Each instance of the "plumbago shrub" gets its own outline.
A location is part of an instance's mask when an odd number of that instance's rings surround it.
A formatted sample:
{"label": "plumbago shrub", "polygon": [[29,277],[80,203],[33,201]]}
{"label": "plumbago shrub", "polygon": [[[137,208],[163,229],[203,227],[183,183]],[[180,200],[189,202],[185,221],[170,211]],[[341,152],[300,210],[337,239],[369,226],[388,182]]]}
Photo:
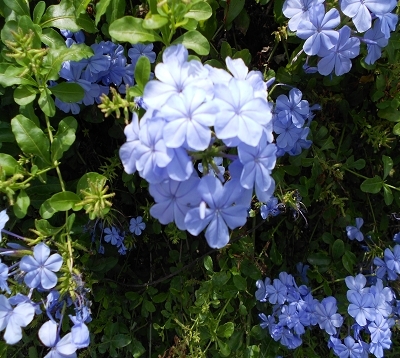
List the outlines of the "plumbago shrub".
{"label": "plumbago shrub", "polygon": [[58,358],[75,357],[386,357],[399,355],[400,193],[398,166],[400,44],[397,1],[388,0],[220,0],[176,1],[74,0],[49,1],[0,0],[1,38],[0,105],[0,339],[0,357]]}

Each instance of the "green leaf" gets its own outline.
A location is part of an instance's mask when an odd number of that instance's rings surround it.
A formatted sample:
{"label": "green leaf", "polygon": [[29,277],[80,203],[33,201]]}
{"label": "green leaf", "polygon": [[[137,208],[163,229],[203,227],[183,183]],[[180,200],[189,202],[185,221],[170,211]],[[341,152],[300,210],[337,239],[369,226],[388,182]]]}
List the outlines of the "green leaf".
{"label": "green leaf", "polygon": [[388,156],[384,155],[383,154],[382,159],[384,166],[384,174],[383,179],[385,179],[390,173],[393,167],[393,160]]}
{"label": "green leaf", "polygon": [[338,239],[333,243],[332,248],[332,255],[335,260],[339,259],[344,253],[345,249],[343,240],[339,239]]}
{"label": "green leaf", "polygon": [[230,353],[231,355],[231,350],[229,344],[217,338],[217,340],[219,351],[219,355],[223,357],[229,357]]}
{"label": "green leaf", "polygon": [[308,256],[307,261],[311,264],[315,266],[327,266],[330,264],[331,260],[331,259],[326,253],[322,252],[318,252],[316,253],[312,253]]}
{"label": "green leaf", "polygon": [[47,116],[52,117],[55,115],[56,110],[54,101],[51,95],[51,94],[50,90],[46,87],[41,93],[39,98],[38,103],[41,109]]}
{"label": "green leaf", "polygon": [[342,262],[345,269],[352,275],[354,274],[354,272],[353,268],[357,260],[356,256],[350,251],[346,251],[342,257]]}
{"label": "green leaf", "polygon": [[86,13],[87,8],[91,0],[74,0],[75,14],[77,16],[82,13]]}
{"label": "green leaf", "polygon": [[390,205],[392,204],[394,197],[391,189],[386,185],[388,184],[383,184],[383,188],[384,200],[385,204],[389,206]]}
{"label": "green leaf", "polygon": [[375,174],[374,178],[369,178],[363,181],[363,182],[360,187],[360,188],[363,192],[375,194],[377,193],[381,190],[383,183],[383,182],[382,178],[376,175]]}
{"label": "green leaf", "polygon": [[400,122],[400,112],[396,109],[391,107],[387,107],[389,108],[380,109],[377,114],[378,114],[378,117],[386,119],[393,122]]}
{"label": "green leaf", "polygon": [[0,167],[3,172],[8,176],[15,174],[17,168],[20,168],[20,166],[16,159],[11,156],[11,155],[3,153],[0,153]]}
{"label": "green leaf", "polygon": [[393,134],[397,135],[398,137],[400,134],[400,123],[398,123],[394,126],[393,130]]}
{"label": "green leaf", "polygon": [[84,90],[79,84],[75,83],[63,82],[61,83],[49,88],[49,89],[54,96],[58,98],[62,101],[68,103],[74,103],[79,101],[83,99],[84,95]]}
{"label": "green leaf", "polygon": [[16,115],[11,121],[12,130],[18,144],[22,151],[26,154],[30,154],[35,155],[41,158],[46,164],[51,165],[49,150],[50,148],[50,143],[47,137],[41,129],[37,127],[35,123],[29,119],[22,115]]}
{"label": "green leaf", "polygon": [[33,12],[33,16],[32,19],[35,24],[39,24],[44,13],[45,12],[46,4],[44,1],[39,1],[36,5]]}
{"label": "green leaf", "polygon": [[13,95],[16,103],[21,106],[26,105],[34,101],[36,97],[37,91],[37,90],[30,86],[26,85],[23,85],[16,88]]}
{"label": "green leaf", "polygon": [[19,15],[25,15],[30,16],[29,6],[26,0],[3,0],[5,5],[7,6],[14,11]]}
{"label": "green leaf", "polygon": [[4,73],[0,73],[0,84],[4,87],[6,87],[18,84],[18,85],[23,84],[31,85],[33,86],[37,86],[37,83],[29,76],[25,74],[24,75],[25,70],[26,69],[22,67],[8,66]]}
{"label": "green leaf", "polygon": [[44,64],[48,67],[48,72],[45,79],[46,83],[49,80],[57,80],[59,77],[59,72],[61,68],[63,62],[70,60],[74,61],[78,61],[84,58],[92,57],[93,53],[92,49],[84,44],[75,44],[68,48],[65,47],[61,48],[51,48],[48,50],[48,54],[45,58]]}
{"label": "green leaf", "polygon": [[63,0],[57,5],[52,5],[48,7],[46,11],[41,20],[40,25],[43,28],[51,27],[55,27],[59,29],[64,29],[69,30],[75,32],[80,31],[81,27],[77,25],[76,21],[75,10],[72,0]]}
{"label": "green leaf", "polygon": [[228,8],[228,5],[225,11],[227,11],[226,20],[226,25],[228,25],[232,23],[234,19],[238,16],[243,9],[244,8],[245,0],[231,0]]}
{"label": "green leaf", "polygon": [[139,89],[143,91],[146,84],[149,80],[150,76],[150,72],[151,68],[149,59],[145,56],[141,56],[138,60],[135,69],[134,73],[135,77],[135,80],[139,88]]}
{"label": "green leaf", "polygon": [[98,32],[98,30],[95,25],[94,22],[87,13],[84,13],[79,15],[76,20],[76,24],[83,30],[86,32],[90,33],[94,33]]}
{"label": "green leaf", "polygon": [[233,278],[233,282],[236,288],[240,291],[246,291],[247,287],[247,284],[246,279],[239,275],[234,275]]}
{"label": "green leaf", "polygon": [[223,41],[221,44],[221,49],[220,51],[221,57],[225,62],[226,57],[232,57],[232,49],[230,45],[227,41]]}
{"label": "green leaf", "polygon": [[110,24],[124,16],[126,8],[127,8],[125,0],[112,0],[112,2],[111,6],[106,14],[107,16],[107,22]]}
{"label": "green leaf", "polygon": [[30,204],[30,199],[25,190],[21,190],[18,195],[14,205],[13,206],[13,211],[16,217],[20,219],[24,218],[26,216],[27,210]]}
{"label": "green leaf", "polygon": [[66,211],[71,209],[76,210],[80,210],[81,207],[76,207],[75,205],[82,200],[78,195],[72,192],[66,191],[55,194],[50,198],[45,201],[40,207],[39,212],[43,219],[48,219],[52,217],[56,212],[62,211]]}
{"label": "green leaf", "polygon": [[151,312],[152,313],[156,311],[156,309],[154,305],[151,301],[145,300],[143,301],[143,305],[145,309],[147,312]]}
{"label": "green leaf", "polygon": [[204,259],[204,263],[203,263],[205,268],[206,268],[207,271],[212,272],[213,272],[213,264],[212,259],[208,254]]}
{"label": "green leaf", "polygon": [[119,335],[114,336],[112,340],[112,345],[116,348],[122,348],[128,345],[131,341],[131,337],[127,335],[121,334],[117,334]]}
{"label": "green leaf", "polygon": [[43,29],[41,37],[41,41],[46,45],[51,48],[55,49],[60,48],[66,48],[65,41],[63,38],[58,32],[51,28],[46,28],[48,29]]}
{"label": "green leaf", "polygon": [[169,294],[168,292],[162,292],[153,296],[152,297],[153,302],[155,303],[159,303],[163,302],[168,298]]}
{"label": "green leaf", "polygon": [[78,182],[77,187],[77,191],[75,192],[79,195],[80,195],[82,190],[85,190],[89,188],[89,182],[93,182],[93,183],[97,181],[101,183],[105,184],[107,180],[107,178],[100,174],[96,172],[88,172],[82,176]]}
{"label": "green leaf", "polygon": [[116,40],[120,42],[127,42],[133,44],[141,42],[149,42],[162,41],[159,35],[158,35],[152,30],[145,29],[143,26],[143,19],[139,18],[135,18],[131,16],[125,16],[111,23],[109,27],[109,32],[111,37]]}
{"label": "green leaf", "polygon": [[52,162],[60,159],[65,151],[67,151],[74,142],[76,137],[75,138],[75,134],[77,127],[77,121],[72,117],[66,117],[59,123],[58,130],[54,138],[53,142],[51,146],[52,158]]}
{"label": "green leaf", "polygon": [[228,322],[218,327],[217,332],[217,336],[219,337],[228,338],[233,334],[234,330],[234,323],[232,322]]}
{"label": "green leaf", "polygon": [[143,27],[144,29],[153,30],[159,29],[163,27],[164,25],[168,24],[168,18],[162,16],[158,14],[154,14],[150,12],[146,15],[146,16],[143,22]]}
{"label": "green leaf", "polygon": [[237,29],[245,36],[247,32],[250,25],[250,17],[247,12],[245,8],[243,8],[239,15],[238,15],[234,21],[235,21],[236,29]]}
{"label": "green leaf", "polygon": [[194,3],[191,7],[189,11],[183,16],[186,18],[191,18],[196,20],[197,21],[201,21],[209,19],[212,15],[212,9],[210,5],[206,2],[204,1],[199,1],[201,2]]}
{"label": "green leaf", "polygon": [[42,236],[47,237],[55,236],[57,234],[63,229],[63,226],[59,227],[55,227],[50,224],[47,220],[41,219],[37,220],[36,218],[35,223],[35,228]]}
{"label": "green leaf", "polygon": [[101,18],[106,12],[110,4],[110,1],[112,0],[100,0],[96,5],[96,6],[95,25],[97,26]]}
{"label": "green leaf", "polygon": [[232,58],[235,59],[241,58],[247,66],[249,66],[251,61],[251,55],[248,49],[244,49],[244,50],[237,51],[233,56]]}
{"label": "green leaf", "polygon": [[199,55],[208,55],[210,50],[210,45],[207,39],[199,32],[195,30],[193,30],[185,33],[176,39],[172,44],[183,44],[185,47],[194,51]]}

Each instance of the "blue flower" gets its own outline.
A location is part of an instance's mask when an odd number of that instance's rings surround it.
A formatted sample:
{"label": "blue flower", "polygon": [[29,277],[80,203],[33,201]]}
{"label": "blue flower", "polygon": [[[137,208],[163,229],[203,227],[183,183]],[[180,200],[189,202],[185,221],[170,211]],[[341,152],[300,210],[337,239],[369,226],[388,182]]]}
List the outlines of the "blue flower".
{"label": "blue flower", "polygon": [[374,299],[373,295],[369,293],[361,294],[357,292],[353,292],[348,295],[348,299],[350,303],[348,307],[348,311],[349,315],[353,317],[360,326],[364,326],[367,324],[367,320],[372,321],[375,319],[376,313],[374,306]]}
{"label": "blue flower", "polygon": [[264,281],[262,280],[257,280],[256,285],[257,289],[258,288],[255,294],[256,299],[261,302],[266,302],[266,297],[267,299],[268,294],[266,290],[266,286],[269,285],[270,285],[271,281],[270,278],[266,277]]}
{"label": "blue flower", "polygon": [[165,225],[171,222],[175,222],[176,226],[181,230],[186,230],[185,219],[186,213],[191,209],[196,207],[200,204],[201,198],[197,191],[197,187],[200,180],[196,175],[192,175],[187,181],[180,182],[169,179],[158,184],[149,184],[149,191],[156,203],[150,208],[150,214],[159,220],[161,224]]}
{"label": "blue flower", "polygon": [[8,266],[0,261],[0,289],[9,293],[11,292],[8,286],[7,280],[8,278],[9,269]]}
{"label": "blue flower", "polygon": [[17,305],[13,308],[8,299],[4,295],[0,295],[0,331],[5,330],[4,339],[7,344],[14,344],[22,339],[22,331],[21,327],[26,327],[33,319],[35,313],[35,309],[32,304],[27,302],[21,303]]}
{"label": "blue flower", "polygon": [[331,297],[324,298],[321,302],[316,303],[314,307],[316,318],[317,316],[318,323],[321,329],[323,329],[330,335],[336,334],[336,329],[342,326],[343,322],[343,318],[337,311],[337,302],[334,297],[330,296]]}
{"label": "blue flower", "polygon": [[24,280],[28,287],[35,288],[39,286],[39,285],[45,289],[52,289],[57,283],[57,277],[55,273],[61,268],[63,260],[59,254],[54,254],[50,256],[50,249],[45,243],[40,243],[33,249],[33,256],[27,255],[22,258],[20,262],[20,269],[26,273]]}
{"label": "blue flower", "polygon": [[260,209],[261,217],[264,219],[268,218],[270,216],[274,217],[275,216],[279,215],[281,212],[279,208],[278,201],[279,200],[275,197],[271,197],[266,203],[262,205]]}
{"label": "blue flower", "polygon": [[328,50],[326,49],[319,50],[318,56],[322,57],[318,63],[318,70],[320,74],[327,76],[331,74],[334,70],[336,76],[339,76],[350,71],[352,64],[351,60],[359,55],[360,51],[360,40],[355,37],[350,37],[351,29],[347,26],[343,26],[339,31],[339,37],[337,42],[334,47]]}
{"label": "blue flower", "polygon": [[379,25],[376,21],[372,28],[367,31],[364,35],[363,41],[366,42],[368,54],[365,58],[365,62],[370,65],[374,64],[381,56],[381,51],[383,47],[387,46],[388,40],[380,29]]}
{"label": "blue flower", "polygon": [[133,217],[130,221],[130,226],[129,228],[130,232],[138,236],[141,235],[142,231],[146,228],[146,224],[142,221],[144,219],[140,216],[139,215],[136,219],[134,218]]}
{"label": "blue flower", "polygon": [[287,287],[278,279],[274,279],[273,284],[271,285],[267,285],[266,288],[269,297],[268,299],[271,304],[273,304],[277,303],[282,304],[286,301],[287,297]]}
{"label": "blue flower", "polygon": [[144,56],[148,58],[150,62],[150,63],[154,63],[156,58],[156,54],[153,50],[153,44],[151,43],[147,45],[146,45],[140,43],[133,45],[131,49],[128,50],[128,56],[131,58],[133,66],[135,67],[137,62],[140,57]]}
{"label": "blue flower", "polygon": [[188,231],[193,235],[198,235],[206,226],[207,228],[205,236],[210,247],[215,248],[223,248],[229,241],[229,234],[228,227],[231,229],[244,225],[247,219],[247,206],[239,204],[234,205],[236,198],[231,192],[234,192],[233,187],[237,184],[232,181],[227,182],[224,187],[217,178],[212,175],[207,175],[201,179],[198,188],[198,192],[202,198],[202,202],[199,207],[189,210],[186,215],[185,220],[185,224]]}
{"label": "blue flower", "polygon": [[297,30],[299,23],[305,20],[309,20],[309,11],[314,5],[320,4],[324,2],[324,0],[285,0],[283,7],[283,14],[288,18],[290,18],[288,25],[289,29],[294,32]]}
{"label": "blue flower", "polygon": [[333,347],[334,351],[339,357],[340,358],[348,358],[346,357],[355,358],[361,358],[362,356],[363,348],[360,343],[356,343],[354,339],[350,336],[347,336],[344,340],[344,344],[342,344],[340,339]]}
{"label": "blue flower", "polygon": [[371,28],[371,22],[372,18],[370,12],[375,13],[373,14],[390,12],[395,6],[395,0],[383,0],[379,1],[375,0],[341,0],[341,9],[344,14],[352,18],[354,24],[358,32],[364,32]]}
{"label": "blue flower", "polygon": [[0,212],[0,243],[2,239],[2,230],[3,230],[5,225],[9,219],[9,217],[6,212],[6,209],[5,209]]}
{"label": "blue flower", "polygon": [[38,334],[39,338],[43,344],[51,349],[47,355],[43,358],[77,358],[75,353],[77,348],[72,341],[72,333],[66,334],[61,340],[58,332],[58,324],[50,320],[44,323],[39,330]]}
{"label": "blue flower", "polygon": [[105,228],[104,231],[105,234],[104,239],[107,243],[111,243],[111,244],[116,246],[119,247],[123,239],[123,238],[120,234],[118,229],[114,227],[111,227],[111,229],[109,228]]}
{"label": "blue flower", "polygon": [[389,248],[386,248],[384,253],[384,257],[386,264],[389,269],[394,271],[398,274],[400,274],[400,245],[395,245],[395,246],[392,252]]}
{"label": "blue flower", "polygon": [[276,105],[275,112],[287,111],[285,114],[290,118],[292,122],[296,127],[301,128],[304,124],[310,112],[309,104],[307,100],[302,100],[302,92],[296,88],[292,88],[289,92],[288,96],[284,95],[280,95],[276,100]]}
{"label": "blue flower", "polygon": [[356,226],[348,226],[346,227],[346,231],[347,235],[350,240],[354,240],[355,239],[360,242],[364,240],[364,237],[360,229],[364,222],[365,221],[361,218],[356,218]]}
{"label": "blue flower", "polygon": [[393,237],[393,241],[397,244],[400,244],[400,232],[396,233]]}
{"label": "blue flower", "polygon": [[297,36],[302,39],[306,40],[303,46],[304,52],[308,55],[316,55],[322,49],[331,49],[337,41],[339,36],[338,32],[332,29],[339,25],[340,21],[340,16],[338,10],[332,9],[325,14],[325,8],[323,4],[319,4],[309,9],[309,20],[304,20],[298,24],[297,32]]}

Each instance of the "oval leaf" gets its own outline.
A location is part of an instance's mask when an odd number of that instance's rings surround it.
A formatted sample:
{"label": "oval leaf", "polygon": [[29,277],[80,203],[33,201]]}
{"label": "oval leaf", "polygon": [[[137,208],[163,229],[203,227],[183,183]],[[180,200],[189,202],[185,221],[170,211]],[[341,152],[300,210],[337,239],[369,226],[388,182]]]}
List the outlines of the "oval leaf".
{"label": "oval leaf", "polygon": [[206,2],[205,1],[201,1],[196,3],[191,7],[189,12],[185,14],[184,18],[191,18],[196,20],[197,21],[201,21],[206,20],[210,18],[212,14],[212,9],[210,5]]}
{"label": "oval leaf", "polygon": [[379,192],[381,190],[383,183],[383,182],[382,178],[376,175],[374,178],[370,178],[365,180],[364,181],[361,185],[360,188],[363,192],[375,194]]}
{"label": "oval leaf", "polygon": [[210,45],[207,39],[199,32],[195,30],[193,30],[185,33],[181,36],[176,39],[172,44],[177,44],[182,43],[185,47],[194,51],[199,55],[208,55],[210,50]]}
{"label": "oval leaf", "polygon": [[11,121],[12,130],[19,146],[24,153],[29,154],[35,155],[41,158],[46,164],[51,165],[49,149],[50,149],[50,143],[47,137],[41,129],[37,127],[35,123],[29,119],[24,116],[19,114],[20,115],[15,116]]}
{"label": "oval leaf", "polygon": [[84,91],[82,87],[78,84],[76,83],[72,83],[64,82],[59,84],[58,84],[50,88],[51,93],[62,101],[68,103],[72,103],[77,102],[83,99],[84,95]]}
{"label": "oval leaf", "polygon": [[393,167],[393,160],[388,156],[384,155],[383,154],[382,159],[384,166],[384,174],[383,179],[385,179],[390,173]]}
{"label": "oval leaf", "polygon": [[4,175],[12,175],[15,173],[16,169],[20,167],[20,166],[16,159],[9,155],[4,153],[0,153],[0,166],[1,170],[6,174]]}
{"label": "oval leaf", "polygon": [[130,16],[125,16],[113,22],[109,27],[109,33],[111,37],[118,41],[132,43],[149,42],[162,41],[162,39],[152,30],[145,29],[143,26],[143,19],[137,18]]}

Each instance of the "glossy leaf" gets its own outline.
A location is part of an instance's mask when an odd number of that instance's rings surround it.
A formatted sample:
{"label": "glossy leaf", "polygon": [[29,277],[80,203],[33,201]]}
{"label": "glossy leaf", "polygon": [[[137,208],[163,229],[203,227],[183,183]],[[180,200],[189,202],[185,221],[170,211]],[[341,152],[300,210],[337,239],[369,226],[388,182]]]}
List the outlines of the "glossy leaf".
{"label": "glossy leaf", "polygon": [[91,0],[74,0],[75,14],[77,16],[82,13],[86,13],[87,8]]}
{"label": "glossy leaf", "polygon": [[16,103],[21,106],[26,105],[34,101],[36,97],[37,91],[37,90],[30,86],[24,86],[24,85],[16,88],[13,95]]}
{"label": "glossy leaf", "polygon": [[25,190],[20,190],[20,191],[17,197],[13,206],[13,211],[15,216],[20,219],[24,218],[26,216],[28,208],[30,204],[30,199]]}
{"label": "glossy leaf", "polygon": [[185,33],[176,39],[172,44],[177,44],[182,43],[185,47],[194,51],[199,55],[203,56],[204,55],[208,55],[210,50],[210,45],[207,39],[199,32],[195,30],[193,30]]}
{"label": "glossy leaf", "polygon": [[46,45],[51,48],[64,48],[65,46],[65,41],[63,37],[58,32],[51,28],[47,28],[42,30],[41,41]]}
{"label": "glossy leaf", "polygon": [[46,8],[46,3],[43,1],[39,1],[36,5],[33,12],[33,16],[32,19],[35,24],[39,24],[44,13]]}
{"label": "glossy leaf", "polygon": [[39,98],[38,103],[41,109],[47,116],[52,117],[55,115],[55,110],[56,112],[55,106],[54,99],[52,98],[50,90],[46,87],[41,93]]}
{"label": "glossy leaf", "polygon": [[149,81],[151,68],[149,59],[145,56],[141,56],[138,60],[135,69],[135,80],[139,88],[143,91],[146,84]]}
{"label": "glossy leaf", "polygon": [[382,159],[384,166],[384,174],[383,179],[387,179],[385,178],[389,175],[393,168],[393,160],[388,156],[384,155],[383,154]]}
{"label": "glossy leaf", "polygon": [[338,239],[333,243],[332,248],[332,255],[335,260],[340,258],[344,253],[345,249],[343,240],[339,239]]}
{"label": "glossy leaf", "polygon": [[206,20],[210,18],[212,14],[212,9],[210,5],[206,2],[205,1],[202,1],[195,3],[191,6],[190,11],[186,13],[184,17],[187,18],[191,18],[196,20],[197,21],[201,21]]}
{"label": "glossy leaf", "polygon": [[217,332],[217,336],[225,338],[228,338],[233,334],[234,330],[234,323],[232,322],[228,322],[218,327]]}
{"label": "glossy leaf", "polygon": [[79,84],[75,83],[62,82],[62,83],[56,85],[50,88],[49,89],[53,95],[58,98],[62,101],[68,103],[72,103],[77,102],[82,100],[84,96],[84,90]]}
{"label": "glossy leaf", "polygon": [[30,16],[29,6],[26,0],[3,0],[5,5],[7,6],[14,11],[15,11],[16,14],[21,15],[25,15]]}
{"label": "glossy leaf", "polygon": [[17,142],[22,151],[26,154],[30,154],[35,155],[41,158],[46,164],[51,165],[49,151],[50,147],[50,143],[47,137],[41,129],[37,127],[35,123],[29,119],[22,115],[16,115],[11,121],[12,130],[15,136]]}
{"label": "glossy leaf", "polygon": [[96,5],[96,6],[95,25],[97,26],[101,18],[106,12],[110,4],[111,0],[100,0]]}
{"label": "glossy leaf", "polygon": [[37,220],[36,218],[35,223],[35,228],[42,236],[47,237],[53,236],[60,232],[63,228],[62,226],[60,227],[55,227],[50,224],[47,220],[41,219]]}
{"label": "glossy leaf", "polygon": [[143,26],[143,19],[137,18],[130,16],[125,16],[115,21],[110,25],[109,30],[110,36],[116,40],[122,42],[134,43],[162,41],[159,35],[158,35],[152,30],[145,29]]}
{"label": "glossy leaf", "polygon": [[4,175],[10,176],[14,174],[17,168],[21,167],[20,166],[16,159],[11,156],[11,155],[4,153],[0,153],[0,166],[1,170],[6,174]]}
{"label": "glossy leaf", "polygon": [[52,158],[52,162],[60,159],[65,151],[67,151],[74,142],[76,137],[75,134],[77,127],[77,121],[72,117],[66,117],[59,123],[58,130],[54,138],[53,142],[51,146]]}
{"label": "glossy leaf", "polygon": [[230,5],[225,8],[226,17],[225,24],[228,25],[238,16],[244,7],[245,1],[246,0],[231,0],[229,4]]}
{"label": "glossy leaf", "polygon": [[385,204],[389,206],[390,205],[393,203],[394,196],[393,195],[391,188],[386,185],[388,184],[383,184],[383,188],[384,200]]}
{"label": "glossy leaf", "polygon": [[53,27],[60,29],[64,29],[76,32],[82,29],[77,25],[76,21],[75,10],[72,0],[61,0],[60,4],[49,6],[46,11],[41,20],[40,24],[42,28]]}
{"label": "glossy leaf", "polygon": [[71,209],[80,211],[81,207],[74,206],[82,200],[78,195],[72,192],[66,191],[55,194],[50,198],[45,201],[40,207],[39,212],[43,219],[48,219],[52,217],[56,212],[62,211],[66,211]]}
{"label": "glossy leaf", "polygon": [[168,24],[168,18],[162,16],[158,14],[152,14],[150,11],[146,16],[143,22],[143,28],[151,30],[161,29],[164,25]]}
{"label": "glossy leaf", "polygon": [[363,182],[360,187],[363,192],[375,194],[379,192],[381,190],[383,183],[383,182],[382,178],[376,175],[372,178],[369,178],[363,181]]}

